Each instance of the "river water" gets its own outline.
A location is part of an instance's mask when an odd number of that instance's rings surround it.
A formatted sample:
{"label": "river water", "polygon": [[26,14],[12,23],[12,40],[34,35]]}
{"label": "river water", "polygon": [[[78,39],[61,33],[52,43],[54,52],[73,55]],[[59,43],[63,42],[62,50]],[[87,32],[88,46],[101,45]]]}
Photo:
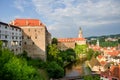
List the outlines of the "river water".
{"label": "river water", "polygon": [[91,72],[89,68],[86,64],[86,61],[82,60],[84,61],[80,61],[76,62],[70,64],[65,67],[65,77],[74,77],[86,75],[91,74]]}

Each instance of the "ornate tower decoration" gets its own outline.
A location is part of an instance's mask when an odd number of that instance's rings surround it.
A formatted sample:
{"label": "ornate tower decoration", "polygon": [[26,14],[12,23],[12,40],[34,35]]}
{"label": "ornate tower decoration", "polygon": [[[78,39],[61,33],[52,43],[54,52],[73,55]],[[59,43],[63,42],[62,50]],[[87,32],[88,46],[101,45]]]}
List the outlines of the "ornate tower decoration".
{"label": "ornate tower decoration", "polygon": [[83,33],[81,28],[80,26],[79,31],[78,38],[83,38]]}

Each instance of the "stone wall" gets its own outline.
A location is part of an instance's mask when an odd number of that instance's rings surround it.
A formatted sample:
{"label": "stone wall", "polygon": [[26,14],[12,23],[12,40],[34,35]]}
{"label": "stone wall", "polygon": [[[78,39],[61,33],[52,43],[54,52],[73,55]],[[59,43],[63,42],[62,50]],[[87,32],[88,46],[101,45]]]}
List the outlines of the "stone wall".
{"label": "stone wall", "polygon": [[31,26],[26,26],[28,27],[24,26],[26,27],[21,27],[23,31],[23,41],[22,42],[23,46],[23,50],[26,51],[27,51],[29,57],[30,56],[33,58],[41,58],[42,60],[46,60],[46,28],[42,26],[35,26],[37,27]]}
{"label": "stone wall", "polygon": [[69,48],[70,48],[74,49],[75,47],[75,42],[58,42],[58,48],[61,50],[65,50]]}

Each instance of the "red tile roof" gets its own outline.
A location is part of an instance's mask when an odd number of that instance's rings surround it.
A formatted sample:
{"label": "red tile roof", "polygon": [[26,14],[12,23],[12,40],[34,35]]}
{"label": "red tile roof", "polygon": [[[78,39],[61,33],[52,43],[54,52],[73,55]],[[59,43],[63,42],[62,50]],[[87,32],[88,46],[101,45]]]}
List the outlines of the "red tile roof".
{"label": "red tile roof", "polygon": [[100,63],[103,67],[107,62],[106,61],[101,61]]}
{"label": "red tile roof", "polygon": [[44,25],[40,20],[36,19],[16,19],[10,24],[17,26],[44,26]]}
{"label": "red tile roof", "polygon": [[96,56],[100,59],[104,57],[101,55]]}
{"label": "red tile roof", "polygon": [[111,77],[116,78],[120,80],[120,63],[119,66],[113,66],[115,65],[111,66],[110,70],[106,70],[105,72],[101,72],[101,75],[102,77],[113,78]]}
{"label": "red tile roof", "polygon": [[111,52],[106,53],[112,56],[118,56],[116,55],[120,54],[119,51],[115,50]]}
{"label": "red tile roof", "polygon": [[85,41],[87,39],[83,38],[62,38],[58,39],[58,42],[70,42],[81,41]]}

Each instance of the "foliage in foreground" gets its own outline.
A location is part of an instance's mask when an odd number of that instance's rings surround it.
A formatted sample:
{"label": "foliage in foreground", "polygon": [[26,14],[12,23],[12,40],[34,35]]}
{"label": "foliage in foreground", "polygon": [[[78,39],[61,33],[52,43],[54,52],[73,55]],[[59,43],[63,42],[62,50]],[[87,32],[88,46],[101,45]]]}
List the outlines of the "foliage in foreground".
{"label": "foliage in foreground", "polygon": [[92,75],[94,76],[90,75],[86,75],[85,77],[84,75],[84,80],[100,80],[100,77],[97,75]]}
{"label": "foliage in foreground", "polygon": [[0,80],[44,80],[46,79],[39,74],[41,73],[38,73],[37,69],[33,67],[28,65],[26,60],[21,58],[16,57],[12,52],[7,49],[3,49],[1,45],[2,45],[0,41],[1,46],[0,44]]}

